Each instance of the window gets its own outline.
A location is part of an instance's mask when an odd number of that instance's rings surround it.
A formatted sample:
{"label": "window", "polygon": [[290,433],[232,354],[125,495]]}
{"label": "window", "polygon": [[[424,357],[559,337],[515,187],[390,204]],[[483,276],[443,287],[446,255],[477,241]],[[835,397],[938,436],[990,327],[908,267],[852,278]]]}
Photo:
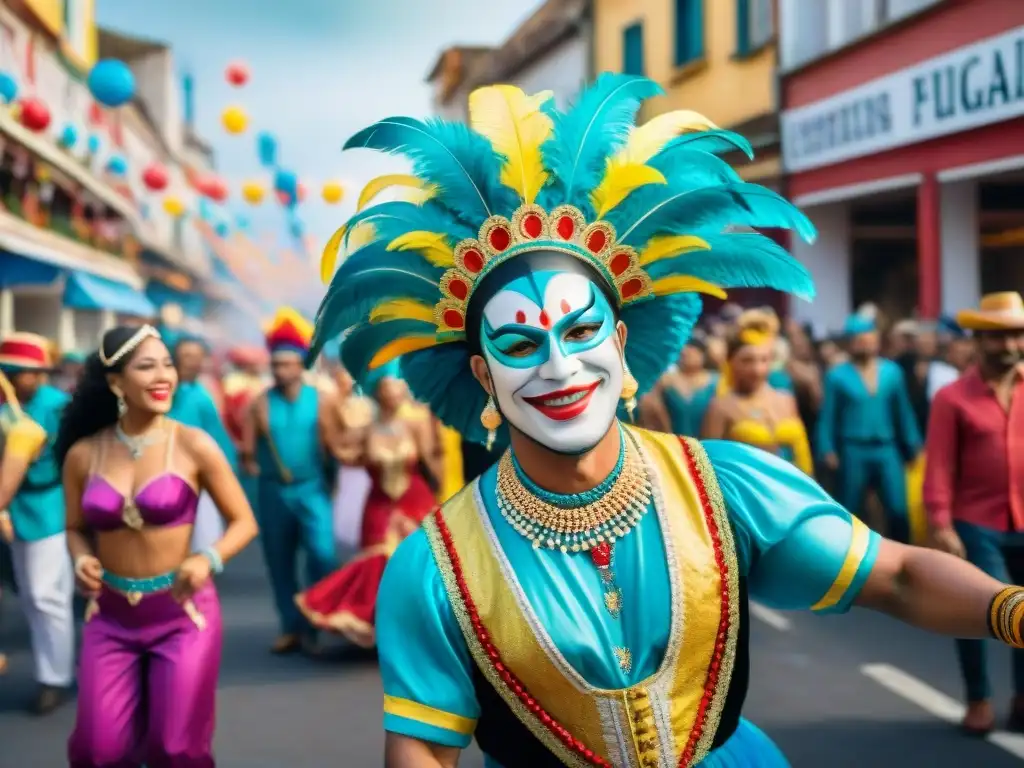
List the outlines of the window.
{"label": "window", "polygon": [[682,66],[694,61],[704,58],[704,0],[675,0],[675,66]]}
{"label": "window", "polygon": [[737,55],[743,56],[756,52],[771,41],[775,33],[774,22],[774,5],[773,0],[737,0],[736,4],[737,18]]}
{"label": "window", "polygon": [[623,30],[623,73],[631,75],[644,75],[644,48],[642,23],[638,22]]}

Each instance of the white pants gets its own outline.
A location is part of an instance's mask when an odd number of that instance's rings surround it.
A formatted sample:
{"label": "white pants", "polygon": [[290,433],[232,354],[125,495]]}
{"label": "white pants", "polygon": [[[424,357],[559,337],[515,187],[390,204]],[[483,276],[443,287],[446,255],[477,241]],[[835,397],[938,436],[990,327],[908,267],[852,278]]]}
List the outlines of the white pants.
{"label": "white pants", "polygon": [[18,586],[19,596],[29,626],[37,679],[40,684],[58,687],[66,687],[72,685],[74,674],[74,644],[75,640],[73,612],[74,577],[66,542],[65,532],[44,539],[28,542],[15,540],[11,547],[14,571]]}
{"label": "white pants", "polygon": [[192,552],[202,552],[210,547],[222,537],[224,529],[223,522],[218,509],[210,494],[203,492],[200,497],[197,509],[197,513],[192,536]]}
{"label": "white pants", "polygon": [[363,511],[371,486],[371,479],[367,470],[361,467],[342,466],[339,470],[337,488],[334,503],[334,527],[336,544],[339,558],[342,562],[359,551],[361,540],[361,528]]}

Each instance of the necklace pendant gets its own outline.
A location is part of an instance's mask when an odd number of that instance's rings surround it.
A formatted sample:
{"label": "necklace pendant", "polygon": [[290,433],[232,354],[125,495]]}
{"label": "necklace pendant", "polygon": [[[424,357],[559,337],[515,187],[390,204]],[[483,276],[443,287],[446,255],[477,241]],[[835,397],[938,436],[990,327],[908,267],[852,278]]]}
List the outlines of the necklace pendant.
{"label": "necklace pendant", "polygon": [[138,591],[131,591],[125,594],[126,599],[130,606],[134,607],[138,605],[142,600],[143,596],[142,592]]}
{"label": "necklace pendant", "polygon": [[142,529],[144,522],[138,509],[133,501],[126,501],[123,506],[122,519],[126,526],[137,531]]}
{"label": "necklace pendant", "polygon": [[630,650],[624,647],[615,647],[614,652],[619,666],[623,673],[628,674],[632,668],[632,658]]}

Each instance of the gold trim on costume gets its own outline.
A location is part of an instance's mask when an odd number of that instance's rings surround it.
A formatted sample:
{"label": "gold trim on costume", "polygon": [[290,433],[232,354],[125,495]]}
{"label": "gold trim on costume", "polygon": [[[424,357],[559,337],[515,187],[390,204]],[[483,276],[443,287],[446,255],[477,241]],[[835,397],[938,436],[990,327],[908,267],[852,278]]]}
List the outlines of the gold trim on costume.
{"label": "gold trim on costume", "polygon": [[852,584],[867,552],[870,541],[870,529],[859,519],[851,516],[852,526],[851,541],[843,563],[835,580],[826,593],[810,610],[815,611],[822,611],[836,606],[843,598]]}
{"label": "gold trim on costume", "polygon": [[477,720],[450,713],[407,699],[385,695],[383,713],[405,718],[470,737],[475,731]]}

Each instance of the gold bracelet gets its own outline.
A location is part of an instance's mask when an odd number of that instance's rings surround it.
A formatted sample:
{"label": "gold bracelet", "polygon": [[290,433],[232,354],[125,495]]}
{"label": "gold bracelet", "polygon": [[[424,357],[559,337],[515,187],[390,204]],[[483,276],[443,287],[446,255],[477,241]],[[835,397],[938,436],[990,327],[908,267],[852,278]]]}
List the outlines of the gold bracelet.
{"label": "gold bracelet", "polygon": [[1016,586],[1008,586],[999,592],[993,599],[990,607],[988,620],[991,633],[997,639],[1015,648],[1024,648],[1024,634],[1022,634],[1022,621],[1024,621],[1024,588]]}

